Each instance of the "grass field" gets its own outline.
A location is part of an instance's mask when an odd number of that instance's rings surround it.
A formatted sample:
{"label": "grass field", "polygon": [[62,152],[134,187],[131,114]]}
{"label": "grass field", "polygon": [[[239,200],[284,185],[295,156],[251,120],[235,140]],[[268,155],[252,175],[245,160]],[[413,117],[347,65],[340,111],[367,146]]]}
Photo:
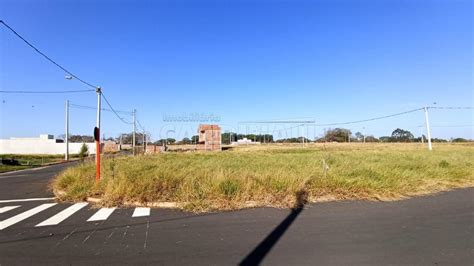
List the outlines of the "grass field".
{"label": "grass field", "polygon": [[85,163],[61,173],[54,181],[52,186],[59,199],[74,201],[83,200],[90,196],[102,198],[102,204],[108,205],[157,202],[179,202],[181,208],[198,212],[203,211],[226,210],[257,206],[289,207],[295,203],[295,194],[305,192],[311,202],[350,199],[379,200],[392,200],[457,188],[474,186],[474,144],[436,144],[431,152],[419,144],[349,144],[334,143],[330,144],[311,144],[304,148],[299,145],[265,145],[244,147],[229,151],[210,153],[171,153],[130,157],[109,158],[103,161],[102,170],[102,181],[98,184],[94,183],[95,171],[93,163]]}
{"label": "grass field", "polygon": [[[31,168],[36,167],[47,165],[53,163],[60,162],[64,159],[64,155],[25,155],[5,154],[0,155],[0,159],[7,159],[9,160],[14,159],[19,163],[16,165],[12,165],[0,164],[0,173],[5,172],[11,171]],[[71,156],[71,158],[75,156]]]}

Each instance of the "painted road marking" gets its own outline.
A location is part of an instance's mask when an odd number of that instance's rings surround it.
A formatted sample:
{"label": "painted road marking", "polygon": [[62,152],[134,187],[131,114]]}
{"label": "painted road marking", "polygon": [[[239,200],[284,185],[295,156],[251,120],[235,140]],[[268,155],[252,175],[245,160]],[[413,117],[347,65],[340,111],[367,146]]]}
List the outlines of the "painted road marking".
{"label": "painted road marking", "polygon": [[99,210],[86,221],[97,221],[106,220],[113,212],[116,208],[114,207],[112,208],[102,208]]}
{"label": "painted road marking", "polygon": [[6,207],[1,207],[0,210],[0,214],[14,209],[19,207],[21,206],[4,206]]}
{"label": "painted road marking", "polygon": [[0,222],[0,230],[2,230],[21,221],[30,217],[36,214],[53,206],[57,204],[55,203],[46,203],[48,204],[43,204],[38,206],[34,208],[14,216],[10,218]]}
{"label": "painted road marking", "polygon": [[68,218],[70,216],[84,207],[88,205],[88,203],[77,203],[67,208],[55,215],[35,226],[37,227],[41,226],[56,225]]}
{"label": "painted road marking", "polygon": [[144,207],[137,207],[136,209],[135,207],[134,213],[133,211],[132,217],[138,217],[149,216],[150,214],[150,208]]}
{"label": "painted road marking", "polygon": [[5,203],[20,202],[37,201],[43,201],[54,200],[54,198],[29,198],[27,199],[20,199],[4,200],[0,200],[0,203]]}

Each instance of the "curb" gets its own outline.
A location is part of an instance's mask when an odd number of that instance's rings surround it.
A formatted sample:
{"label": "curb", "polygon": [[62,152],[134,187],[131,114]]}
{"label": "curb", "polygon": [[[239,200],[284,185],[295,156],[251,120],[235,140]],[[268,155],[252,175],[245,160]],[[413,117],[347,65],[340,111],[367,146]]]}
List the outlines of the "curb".
{"label": "curb", "polygon": [[[170,202],[149,202],[145,203],[135,202],[125,202],[121,205],[125,206],[146,207],[153,207],[171,209],[177,209],[187,203]],[[99,203],[103,200],[100,198],[89,197],[85,200],[88,202],[95,203]]]}

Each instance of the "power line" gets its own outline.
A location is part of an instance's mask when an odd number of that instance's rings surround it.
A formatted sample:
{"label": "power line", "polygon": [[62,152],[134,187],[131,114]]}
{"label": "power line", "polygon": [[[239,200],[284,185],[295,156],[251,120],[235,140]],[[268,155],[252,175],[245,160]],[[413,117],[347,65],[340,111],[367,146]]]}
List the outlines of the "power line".
{"label": "power line", "polygon": [[238,123],[243,124],[256,124],[260,123],[275,124],[279,123],[286,124],[311,124],[315,123],[315,120],[294,120],[288,119],[290,120],[267,120],[249,121],[243,121]]}
{"label": "power line", "polygon": [[43,57],[49,61],[68,74],[84,84],[95,89],[97,86],[92,85],[92,84],[80,78],[79,77],[68,70],[42,52],[23,37],[7,24],[2,20],[0,20],[1,25],[2,24],[19,38],[38,53],[43,56]]}
{"label": "power line", "polygon": [[[80,109],[97,110],[97,107],[88,106],[80,105],[72,103],[70,103],[70,107],[71,107],[75,108]],[[132,115],[132,112],[116,110],[117,113],[120,113],[128,115]],[[114,112],[111,109],[101,108],[102,111]]]}
{"label": "power line", "polygon": [[[448,128],[465,127],[474,127],[474,123],[473,125],[433,125],[429,127],[438,128]],[[426,126],[424,125],[420,125],[416,127],[422,128]]]}
{"label": "power line", "polygon": [[145,131],[145,129],[141,124],[139,120],[137,119],[136,121],[140,128],[144,131]]}
{"label": "power line", "polygon": [[105,93],[104,95],[102,91],[102,96],[109,107],[112,111],[117,117],[118,118],[124,123],[127,124],[134,124],[131,122],[129,122],[123,119],[112,106],[108,100],[107,99],[105,95]]}
{"label": "power line", "polygon": [[372,118],[368,119],[360,120],[345,122],[338,123],[324,124],[315,124],[315,126],[329,126],[342,125],[359,123],[366,122],[383,119],[393,117],[402,115],[418,111],[423,110],[423,108],[419,108],[415,109],[399,113],[383,116]]}
{"label": "power line", "polygon": [[6,90],[0,90],[0,93],[15,94],[55,94],[72,93],[76,93],[87,92],[96,91],[93,89],[89,89],[85,90],[72,90],[54,91],[24,91]]}
{"label": "power line", "polygon": [[474,107],[441,107],[435,106],[426,107],[429,109],[449,109],[453,110],[466,109],[474,109]]}

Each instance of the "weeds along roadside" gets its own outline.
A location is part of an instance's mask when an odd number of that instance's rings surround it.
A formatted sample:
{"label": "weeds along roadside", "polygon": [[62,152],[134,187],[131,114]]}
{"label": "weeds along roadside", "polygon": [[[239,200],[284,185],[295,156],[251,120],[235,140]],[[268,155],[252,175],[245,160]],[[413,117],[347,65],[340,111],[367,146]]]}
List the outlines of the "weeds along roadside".
{"label": "weeds along roadside", "polygon": [[104,205],[156,202],[179,202],[181,208],[196,211],[226,210],[257,206],[290,207],[295,204],[295,196],[298,191],[307,191],[309,201],[318,201],[348,199],[387,200],[398,199],[460,187],[472,186],[474,169],[471,162],[474,154],[474,146],[443,145],[431,153],[417,146],[409,145],[374,145],[370,147],[332,145],[315,146],[303,149],[292,147],[276,147],[249,149],[217,153],[187,153],[161,154],[153,156],[121,157],[104,159],[102,169],[102,182],[97,186],[94,181],[94,166],[91,162],[66,170],[53,183],[54,190],[61,200],[79,201],[91,196],[102,198]]}

